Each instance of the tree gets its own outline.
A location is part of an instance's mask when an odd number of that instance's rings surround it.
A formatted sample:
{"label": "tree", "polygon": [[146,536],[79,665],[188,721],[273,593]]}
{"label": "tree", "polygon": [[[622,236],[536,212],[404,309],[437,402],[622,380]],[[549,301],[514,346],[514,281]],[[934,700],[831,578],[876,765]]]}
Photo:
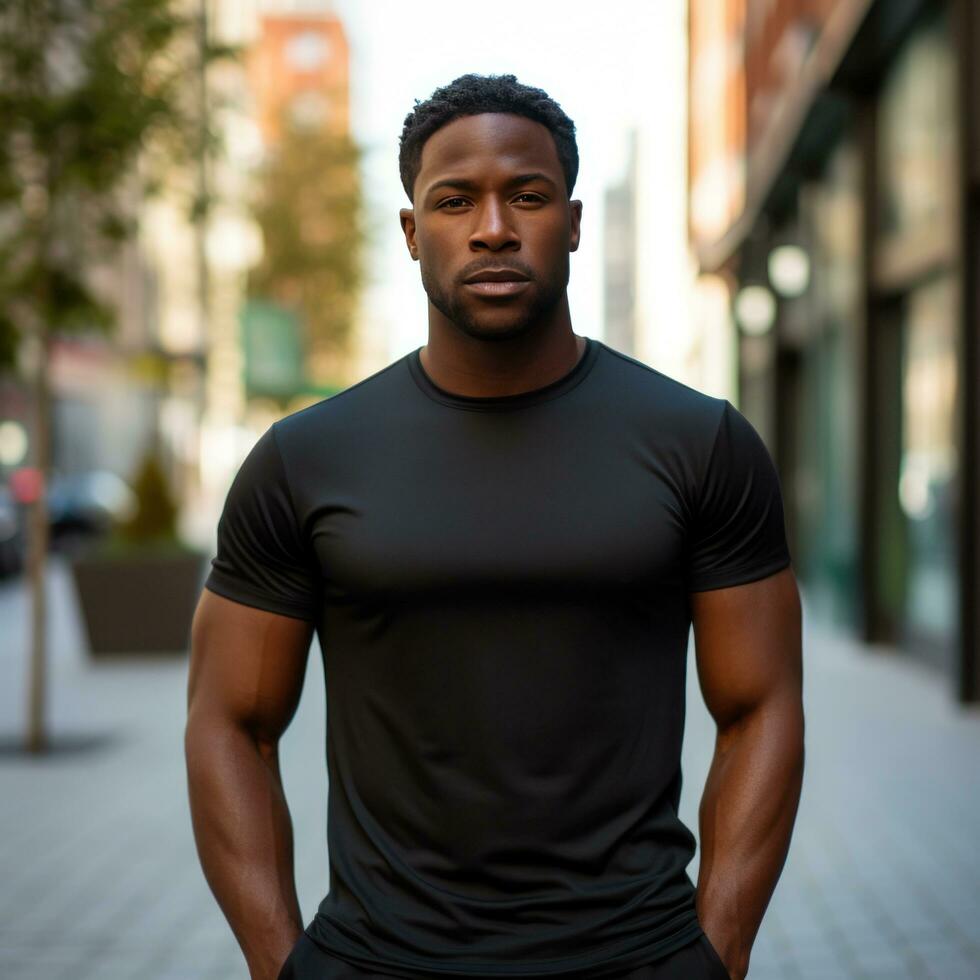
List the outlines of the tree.
{"label": "tree", "polygon": [[[150,192],[160,175],[156,163],[165,158],[168,166],[203,155],[211,142],[201,105],[188,81],[199,77],[210,60],[228,53],[202,43],[201,21],[185,14],[176,0],[7,0],[0,12],[0,370],[25,370],[31,377],[35,398],[33,462],[42,477],[40,494],[30,505],[28,567],[32,597],[32,636],[27,748],[37,753],[47,747],[44,717],[46,660],[45,585],[48,520],[45,486],[50,469],[50,390],[47,365],[52,341],[61,332],[112,329],[114,311],[90,286],[90,269],[131,233],[126,197]],[[207,201],[194,201],[195,214],[203,215]]]}
{"label": "tree", "polygon": [[361,152],[348,135],[320,127],[310,128],[288,122],[258,175],[253,215],[262,232],[264,250],[262,259],[249,275],[248,291],[251,297],[273,300],[298,315],[304,327],[307,354],[315,353],[337,364],[347,353],[353,326],[355,305],[363,283],[363,251],[366,238],[363,201],[357,172]]}

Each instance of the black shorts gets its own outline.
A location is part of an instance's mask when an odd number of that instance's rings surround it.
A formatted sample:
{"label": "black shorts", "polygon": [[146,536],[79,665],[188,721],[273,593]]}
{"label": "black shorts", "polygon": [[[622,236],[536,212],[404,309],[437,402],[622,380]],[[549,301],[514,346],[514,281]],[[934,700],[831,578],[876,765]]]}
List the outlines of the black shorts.
{"label": "black shorts", "polygon": [[[605,979],[607,980],[730,980],[729,974],[720,957],[706,936],[702,934],[697,940],[654,962]],[[278,980],[399,980],[391,975],[366,971],[354,966],[323,950],[304,933],[300,935],[278,976]],[[460,977],[447,976],[446,980],[466,980]]]}

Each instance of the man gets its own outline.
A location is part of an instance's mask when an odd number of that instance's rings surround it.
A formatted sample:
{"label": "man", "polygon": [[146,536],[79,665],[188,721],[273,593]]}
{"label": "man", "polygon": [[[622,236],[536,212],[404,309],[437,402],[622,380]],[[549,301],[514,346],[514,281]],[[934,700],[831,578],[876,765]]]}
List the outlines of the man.
{"label": "man", "polygon": [[[650,980],[744,977],[756,932],[786,857],[802,784],[803,734],[800,602],[786,544],[778,479],[761,438],[727,400],[707,396],[572,330],[567,295],[569,256],[579,245],[582,202],[570,199],[578,165],[573,123],[545,93],[505,76],[463,75],[408,115],[401,140],[401,178],[413,206],[400,212],[408,252],[419,264],[429,303],[428,343],[345,391],[277,422],[260,437],[235,478],[219,524],[218,551],[193,623],[186,748],[193,821],[203,869],[256,978],[609,977]],[[305,930],[294,886],[291,824],[278,770],[277,743],[295,711],[314,628],[321,642],[326,680],[330,888]],[[719,732],[700,808],[701,860],[696,889],[686,872],[696,840],[678,818],[687,646],[692,621],[701,689]]]}

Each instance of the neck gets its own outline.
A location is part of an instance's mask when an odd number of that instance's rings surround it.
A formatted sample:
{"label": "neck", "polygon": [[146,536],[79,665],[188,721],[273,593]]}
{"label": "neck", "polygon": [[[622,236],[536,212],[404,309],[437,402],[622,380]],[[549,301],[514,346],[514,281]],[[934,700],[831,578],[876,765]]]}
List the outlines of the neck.
{"label": "neck", "polygon": [[422,366],[434,384],[448,392],[470,397],[495,397],[517,394],[542,387],[570,372],[585,351],[586,340],[573,332],[566,297],[551,322],[535,326],[512,338],[485,340],[466,334],[442,316],[430,318],[427,344],[420,351]]}

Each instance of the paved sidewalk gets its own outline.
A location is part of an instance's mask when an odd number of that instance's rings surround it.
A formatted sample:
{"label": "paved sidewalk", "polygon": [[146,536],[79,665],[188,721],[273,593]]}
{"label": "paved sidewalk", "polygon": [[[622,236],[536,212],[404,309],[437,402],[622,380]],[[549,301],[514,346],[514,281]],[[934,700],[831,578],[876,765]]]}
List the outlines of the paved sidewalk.
{"label": "paved sidewalk", "polygon": [[[88,735],[95,744],[33,762],[9,753],[0,756],[0,975],[5,980],[221,980],[246,976],[243,958],[200,872],[190,827],[182,750],[186,659],[88,661],[71,586],[62,564],[52,567],[51,718],[54,734]],[[873,978],[980,978],[980,711],[956,708],[937,677],[903,658],[860,652],[845,640],[817,633],[806,618],[807,768],[803,798],[790,855],[756,944],[749,976],[754,980]],[[300,708],[282,746],[283,774],[296,834],[297,882],[303,914],[309,922],[327,886],[323,679],[318,648],[313,649]],[[0,736],[16,734],[22,724],[25,681],[27,598],[20,585],[0,586]],[[697,806],[713,748],[713,730],[699,693],[691,652],[682,816],[697,834]],[[689,872],[696,881],[697,857]]]}

